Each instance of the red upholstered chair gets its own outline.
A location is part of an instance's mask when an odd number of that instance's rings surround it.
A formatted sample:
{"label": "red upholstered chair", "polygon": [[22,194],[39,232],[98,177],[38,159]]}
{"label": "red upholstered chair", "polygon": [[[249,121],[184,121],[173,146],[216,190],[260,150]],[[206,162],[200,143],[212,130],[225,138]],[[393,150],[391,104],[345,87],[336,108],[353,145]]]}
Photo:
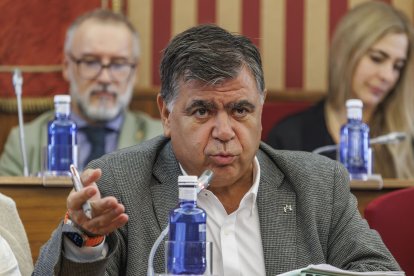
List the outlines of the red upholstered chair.
{"label": "red upholstered chair", "polygon": [[414,276],[414,187],[391,192],[377,198],[368,204],[364,213],[365,217],[371,228],[377,230],[381,236],[384,242],[395,258],[401,267],[405,272],[407,276]]}
{"label": "red upholstered chair", "polygon": [[264,103],[262,114],[262,141],[266,141],[268,135],[273,126],[282,119],[289,115],[299,112],[311,106],[314,103],[310,101],[293,101],[289,102],[283,101],[285,102],[268,102]]}

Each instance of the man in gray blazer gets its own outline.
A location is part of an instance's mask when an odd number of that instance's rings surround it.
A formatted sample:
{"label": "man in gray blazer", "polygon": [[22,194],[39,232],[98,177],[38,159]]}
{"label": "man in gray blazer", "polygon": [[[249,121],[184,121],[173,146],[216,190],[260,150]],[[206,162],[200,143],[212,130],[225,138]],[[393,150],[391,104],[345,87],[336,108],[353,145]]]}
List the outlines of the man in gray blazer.
{"label": "man in gray blazer", "polygon": [[[121,150],[94,161],[82,175],[85,188],[68,196],[68,218],[61,223],[41,252],[35,268],[34,275],[146,275],[149,253],[154,242],[168,223],[168,213],[178,202],[177,177],[182,174],[199,175],[207,168],[215,173],[210,187],[198,194],[197,203],[207,212],[207,239],[213,242],[213,272],[217,275],[273,275],[317,263],[327,263],[343,269],[360,271],[399,270],[398,266],[376,232],[371,230],[359,214],[356,201],[349,191],[349,177],[342,165],[325,157],[303,152],[278,151],[260,142],[262,107],[266,94],[260,55],[257,48],[246,38],[213,25],[203,25],[191,28],[175,37],[165,50],[160,69],[162,85],[158,103],[164,128],[164,137],[158,137],[133,147]],[[164,272],[164,256],[161,248],[154,258],[155,272]],[[82,211],[82,205],[88,198],[91,202],[94,218],[88,219]],[[73,237],[74,232],[91,237],[90,241],[75,245]]]}

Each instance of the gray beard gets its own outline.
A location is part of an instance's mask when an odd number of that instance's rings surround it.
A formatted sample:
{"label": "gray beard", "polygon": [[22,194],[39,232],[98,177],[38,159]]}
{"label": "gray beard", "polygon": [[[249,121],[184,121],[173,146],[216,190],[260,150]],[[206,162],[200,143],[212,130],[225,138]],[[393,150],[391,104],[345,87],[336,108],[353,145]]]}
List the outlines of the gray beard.
{"label": "gray beard", "polygon": [[99,104],[99,106],[90,106],[89,104],[89,100],[88,102],[82,101],[83,100],[78,101],[78,104],[82,113],[88,118],[95,121],[109,121],[115,118],[124,108],[119,104],[113,107],[109,108],[106,107],[107,99],[105,98],[101,98]]}
{"label": "gray beard", "polygon": [[115,118],[122,112],[127,109],[128,106],[132,97],[133,87],[133,82],[129,83],[126,89],[126,93],[122,95],[118,94],[116,96],[116,102],[114,107],[108,108],[107,105],[107,98],[101,98],[98,106],[90,104],[90,97],[91,91],[81,96],[78,92],[77,86],[75,82],[71,80],[70,85],[70,93],[73,99],[72,100],[77,104],[82,115],[91,120],[100,122],[104,122],[109,121]]}

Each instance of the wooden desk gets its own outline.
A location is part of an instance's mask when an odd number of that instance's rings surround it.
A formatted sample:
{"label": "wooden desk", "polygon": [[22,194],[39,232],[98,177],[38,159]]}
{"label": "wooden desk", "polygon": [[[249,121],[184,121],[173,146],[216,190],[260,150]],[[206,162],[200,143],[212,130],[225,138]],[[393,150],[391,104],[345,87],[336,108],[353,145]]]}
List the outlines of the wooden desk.
{"label": "wooden desk", "polygon": [[[40,248],[49,238],[51,234],[65,214],[66,210],[66,199],[71,189],[71,182],[69,178],[57,180],[50,182],[58,187],[47,187],[43,186],[43,179],[35,177],[0,177],[0,192],[14,199],[28,236],[34,262],[37,260]],[[406,180],[384,179],[384,188],[381,190],[352,190],[352,193],[357,197],[359,210],[362,215],[366,205],[373,199],[381,195],[393,190],[414,186],[414,180]]]}
{"label": "wooden desk", "polygon": [[31,251],[34,262],[37,260],[40,248],[48,239],[63,217],[66,211],[66,199],[72,187],[70,178],[56,179],[50,182],[56,186],[52,187],[45,187],[43,184],[43,179],[38,177],[0,177],[0,192],[14,199],[20,216],[26,231],[31,249]]}
{"label": "wooden desk", "polygon": [[414,187],[414,179],[405,180],[401,179],[383,179],[383,188],[380,190],[373,190],[355,189],[351,189],[351,191],[356,197],[358,201],[358,208],[362,216],[364,216],[364,211],[369,202],[378,197],[391,191],[404,188]]}

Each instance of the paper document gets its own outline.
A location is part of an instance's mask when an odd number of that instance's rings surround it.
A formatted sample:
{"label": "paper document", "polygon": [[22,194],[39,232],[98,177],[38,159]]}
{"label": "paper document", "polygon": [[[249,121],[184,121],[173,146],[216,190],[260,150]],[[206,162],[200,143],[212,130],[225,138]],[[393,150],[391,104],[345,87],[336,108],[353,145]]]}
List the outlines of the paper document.
{"label": "paper document", "polygon": [[320,264],[316,265],[310,265],[307,267],[294,270],[281,274],[276,276],[348,276],[352,275],[363,276],[405,276],[405,273],[402,271],[383,271],[359,272],[343,270],[333,266],[326,264]]}

